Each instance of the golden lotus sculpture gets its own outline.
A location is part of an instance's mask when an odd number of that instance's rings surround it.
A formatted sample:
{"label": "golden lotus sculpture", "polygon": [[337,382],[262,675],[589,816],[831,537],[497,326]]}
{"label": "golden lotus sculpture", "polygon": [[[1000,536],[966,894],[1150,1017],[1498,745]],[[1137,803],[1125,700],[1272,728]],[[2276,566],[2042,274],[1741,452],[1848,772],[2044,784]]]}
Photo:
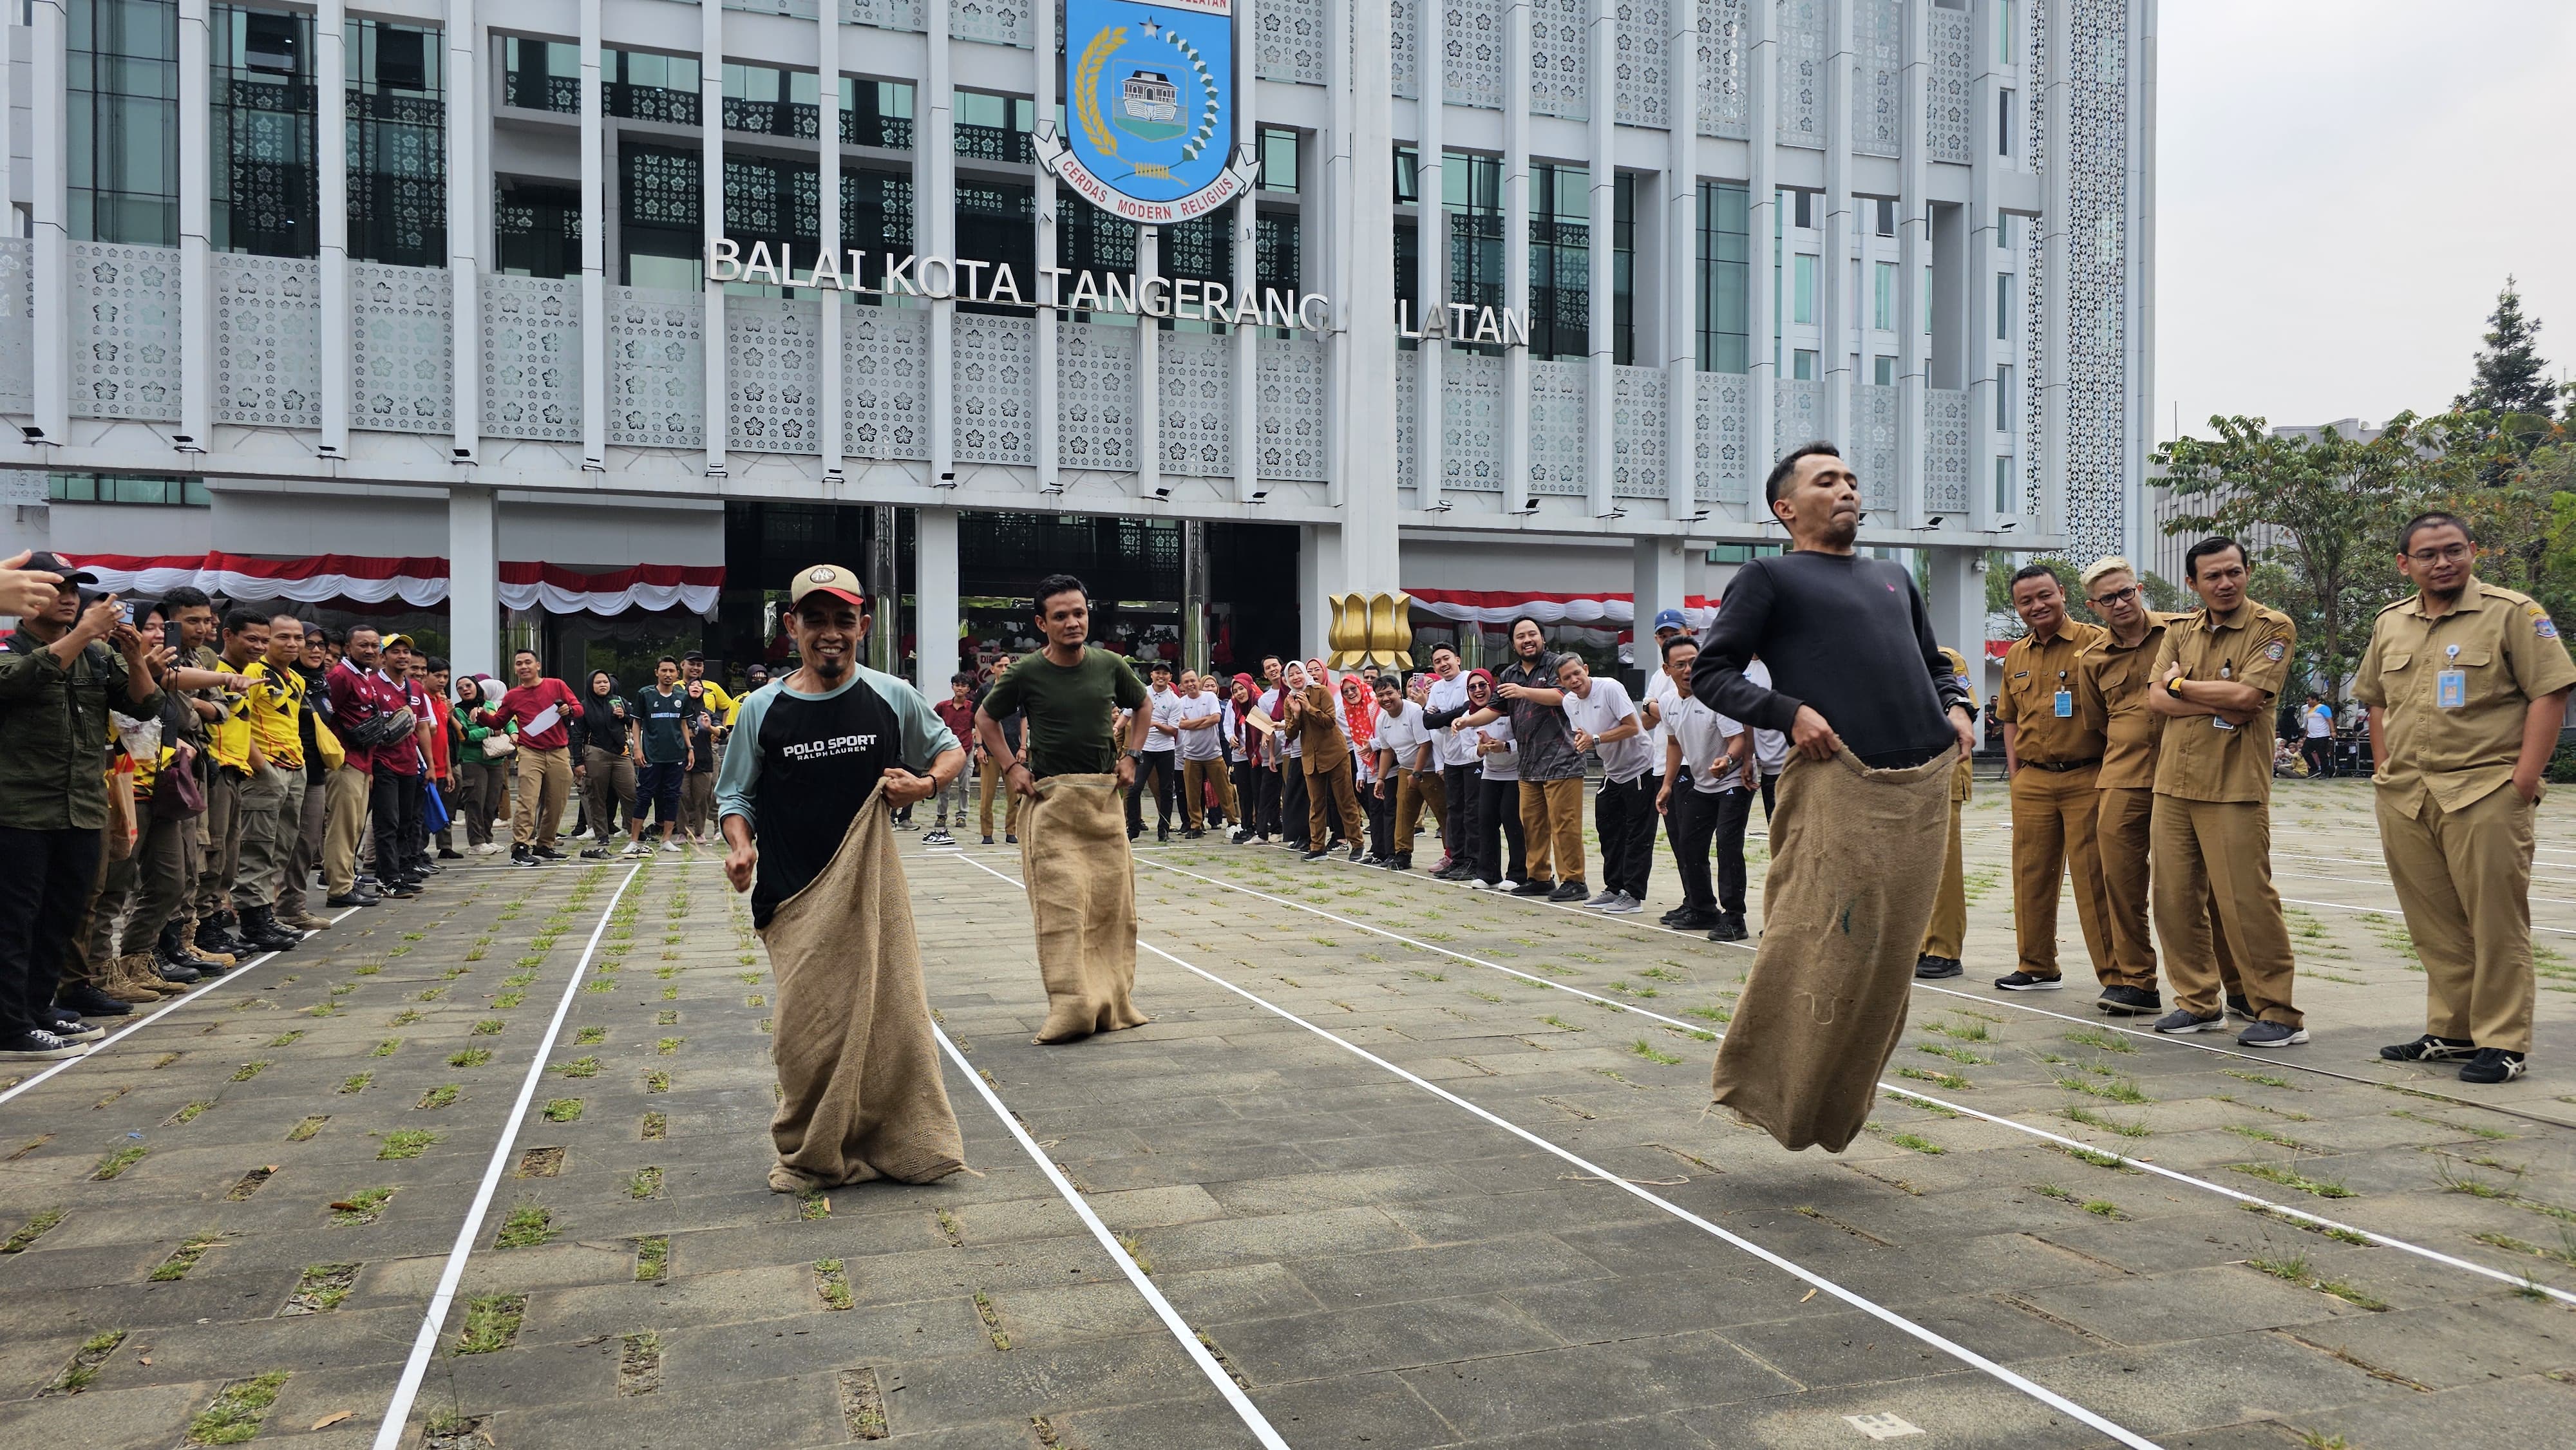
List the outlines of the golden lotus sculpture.
{"label": "golden lotus sculpture", "polygon": [[1328,637],[1333,651],[1328,662],[1333,669],[1349,669],[1372,663],[1400,668],[1411,668],[1410,596],[1405,593],[1378,593],[1373,595],[1354,593],[1328,597],[1333,614]]}

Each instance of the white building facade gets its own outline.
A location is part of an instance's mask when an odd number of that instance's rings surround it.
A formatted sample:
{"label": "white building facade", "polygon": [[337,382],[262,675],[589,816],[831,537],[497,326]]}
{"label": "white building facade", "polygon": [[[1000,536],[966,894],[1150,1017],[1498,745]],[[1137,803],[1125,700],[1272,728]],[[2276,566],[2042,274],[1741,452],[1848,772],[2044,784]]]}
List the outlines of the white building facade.
{"label": "white building facade", "polygon": [[[1503,593],[1579,558],[1640,614],[1716,591],[1715,565],[1781,538],[1760,503],[1770,461],[1811,438],[1838,442],[1864,481],[1866,543],[1921,550],[1945,638],[1981,635],[1985,549],[2147,552],[2155,0],[1237,0],[1237,143],[1259,159],[1259,186],[1199,223],[1143,229],[1092,210],[1035,164],[1032,137],[1060,113],[1059,12],[1020,0],[543,0],[221,5],[207,0],[36,0],[7,24],[10,230],[0,256],[0,466],[77,481],[16,514],[19,538],[83,557],[201,554],[442,558],[458,669],[496,666],[509,568],[742,567],[725,522],[745,506],[850,507],[905,524],[873,533],[926,641],[961,632],[960,543],[995,518],[1102,519],[1178,529],[1204,595],[1206,532],[1253,524],[1297,529],[1294,571],[1215,584],[1294,594],[1301,646],[1322,649],[1332,594],[1402,590]],[[853,250],[1012,265],[1030,304],[705,282],[704,258],[719,239],[838,256]],[[1328,297],[1322,329],[1258,327],[1040,305],[1035,278],[1054,267]],[[1455,303],[1529,318],[1525,345],[1415,336]],[[120,479],[159,479],[209,512],[144,519],[114,501]],[[921,674],[945,688],[945,651],[921,650]]]}

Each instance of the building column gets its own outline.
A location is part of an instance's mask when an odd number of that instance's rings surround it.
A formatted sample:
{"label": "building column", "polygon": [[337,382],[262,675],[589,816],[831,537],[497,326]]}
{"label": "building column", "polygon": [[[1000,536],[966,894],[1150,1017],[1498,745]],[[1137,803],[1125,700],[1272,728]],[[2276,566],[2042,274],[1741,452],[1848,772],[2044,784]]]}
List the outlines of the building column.
{"label": "building column", "polygon": [[914,583],[916,619],[917,688],[932,701],[948,699],[950,677],[959,671],[960,605],[960,511],[952,508],[917,508]]}
{"label": "building column", "polygon": [[316,159],[320,287],[319,352],[321,363],[320,452],[331,458],[346,455],[353,387],[352,308],[348,250],[347,37],[348,18],[345,0],[319,0],[316,19]]}
{"label": "building column", "polygon": [[[1999,15],[1992,5],[1972,11],[1971,33],[1973,85],[1970,125],[1970,182],[1959,276],[1965,299],[1965,371],[1962,385],[1968,392],[1971,526],[1985,530],[2021,514],[2018,486],[1999,498],[1995,478],[1997,451],[1994,424],[1999,409],[1997,363],[2016,354],[1997,346],[1997,329],[2003,325],[1996,303],[1999,216],[1995,193],[1996,150],[2002,77],[1998,73]],[[1936,245],[1935,265],[1949,271]]]}
{"label": "building column", "polygon": [[490,133],[490,68],[486,62],[488,31],[477,20],[474,0],[448,0],[445,28],[445,75],[449,96],[446,108],[446,203],[448,263],[451,289],[452,462],[471,465],[479,458],[480,416],[480,283],[485,191],[491,184],[485,143]]}
{"label": "building column", "polygon": [[[1527,318],[1530,305],[1529,109],[1530,43],[1530,5],[1503,0],[1503,230],[1504,309]],[[1504,476],[1502,506],[1507,515],[1534,510],[1530,495],[1530,352],[1526,343],[1504,351],[1504,394],[1500,416]]]}
{"label": "building column", "polygon": [[1696,417],[1697,257],[1697,5],[1701,0],[1670,0],[1666,47],[1668,123],[1664,204],[1662,360],[1666,385],[1664,446],[1668,511],[1675,520],[1703,517],[1707,509],[1699,500]]}
{"label": "building column", "polygon": [[[1898,206],[1898,394],[1898,525],[1909,528],[1924,527],[1931,512],[1927,504],[1927,373],[1928,359],[1926,268],[1929,258],[1929,233],[1925,194],[1928,139],[1928,6],[1919,0],[1901,7],[1900,77],[1900,194]],[[1944,507],[1944,523],[1965,524],[1957,509]]]}
{"label": "building column", "polygon": [[1156,318],[1144,310],[1147,285],[1159,278],[1159,230],[1140,224],[1136,226],[1134,288],[1138,311],[1135,321],[1138,333],[1136,371],[1136,485],[1140,498],[1158,501],[1167,496],[1170,489],[1163,479],[1160,445],[1159,337],[1161,332]]}
{"label": "building column", "polygon": [[1640,537],[1633,539],[1632,648],[1633,664],[1648,674],[1661,667],[1652,625],[1655,616],[1665,609],[1682,609],[1685,597],[1685,544],[1681,539],[1669,537]]}
{"label": "building column", "polygon": [[[955,157],[953,137],[954,111],[948,5],[942,0],[925,0],[925,74],[916,110],[921,122],[915,139],[918,175],[915,191],[914,244],[919,253],[953,260],[955,256]],[[929,481],[934,487],[950,479],[954,471],[953,343],[955,310],[953,265],[946,296],[929,301]]]}
{"label": "building column", "polygon": [[580,121],[581,292],[580,296],[583,451],[585,470],[604,471],[608,416],[608,361],[606,307],[607,234],[605,189],[604,80],[602,66],[603,0],[581,0],[579,17]]}
{"label": "building column", "polygon": [[1592,517],[1607,518],[1619,507],[1615,499],[1615,391],[1614,354],[1616,37],[1615,0],[1593,0],[1587,35],[1588,318],[1587,335],[1588,366],[1585,405],[1586,473]]}
{"label": "building column", "polygon": [[31,11],[33,93],[30,98],[33,175],[31,206],[33,232],[33,437],[46,443],[67,443],[69,419],[69,301],[67,43],[69,26],[64,0],[34,0]]}
{"label": "building column", "polygon": [[[701,6],[699,65],[700,69],[702,257],[712,257],[726,225],[722,92],[723,47],[721,6]],[[728,477],[729,414],[725,291],[722,284],[702,275],[703,298],[704,470],[707,477]],[[944,16],[944,6],[931,7]]]}
{"label": "building column", "polygon": [[[1827,0],[1823,108],[1826,124],[1824,216],[1821,255],[1821,343],[1825,433],[1854,463],[1863,460],[1854,414],[1856,373],[1851,361],[1862,332],[1855,326],[1858,301],[1850,279],[1860,248],[1849,182],[1852,122],[1853,55],[1850,0]],[[1892,489],[1893,480],[1862,478],[1863,499],[1876,489]],[[1877,523],[1883,528],[1889,522],[1883,513]]]}
{"label": "building column", "polygon": [[[1267,495],[1259,480],[1258,327],[1235,326],[1232,331],[1233,482],[1237,503],[1258,503]],[[1229,210],[1235,237],[1231,283],[1236,308],[1257,295],[1258,170],[1255,181]],[[1259,132],[1253,99],[1257,89],[1257,43],[1246,41],[1235,46],[1233,122],[1236,145],[1258,156]],[[1237,0],[1237,36],[1258,37],[1254,0]],[[1052,94],[1051,67],[1040,64],[1042,98]],[[1050,102],[1041,98],[1042,114],[1052,114]],[[1204,668],[1202,655],[1189,655]]]}
{"label": "building column", "polygon": [[2045,153],[2034,155],[2026,143],[2021,161],[2040,170],[2043,277],[2024,277],[2025,306],[2041,319],[2042,353],[2029,364],[2039,369],[2043,392],[2040,457],[2022,459],[2023,473],[2040,479],[2037,528],[2045,534],[2062,535],[2067,527],[2068,410],[2071,366],[2069,333],[2072,326],[2070,213],[2072,174],[2068,151],[2071,129],[2072,6],[2065,0],[2035,0],[2046,7],[2048,55],[2044,62],[2048,85],[2044,95],[2027,98],[2028,113],[2045,115]]}
{"label": "building column", "polygon": [[[841,226],[840,0],[827,0],[818,7],[818,239],[821,255],[838,260],[845,255]],[[840,479],[844,470],[845,436],[842,333],[846,318],[847,294],[836,290],[818,290],[818,426],[822,469],[825,479]]]}
{"label": "building column", "polygon": [[1921,550],[1927,578],[1926,602],[1936,643],[1954,648],[1969,662],[1972,680],[1978,682],[1981,701],[1988,694],[1983,685],[1986,619],[1984,555],[1978,548],[1934,547]]}
{"label": "building column", "polygon": [[1762,499],[1762,486],[1781,448],[1775,436],[1779,369],[1778,275],[1780,260],[1778,196],[1776,175],[1778,42],[1776,5],[1750,2],[1745,9],[1745,107],[1748,129],[1748,371],[1746,511],[1749,520],[1768,525],[1774,518]]}
{"label": "building column", "polygon": [[1445,4],[1417,5],[1416,66],[1417,70],[1416,181],[1417,296],[1411,300],[1413,330],[1421,334],[1417,344],[1417,382],[1414,436],[1415,507],[1427,510],[1439,507],[1445,476],[1445,438],[1444,371],[1449,299],[1443,132],[1445,93],[1444,63]]}
{"label": "building column", "polygon": [[888,504],[870,507],[870,527],[863,577],[875,622],[863,650],[869,667],[892,674],[899,665],[900,599],[896,565],[897,508]]}
{"label": "building column", "polygon": [[[1372,593],[1399,590],[1395,402],[1395,335],[1389,323],[1394,298],[1391,64],[1392,34],[1389,0],[1353,0],[1349,204],[1350,228],[1340,306],[1346,341],[1345,423],[1335,472],[1341,479],[1340,592]],[[1329,630],[1329,615],[1309,632]]]}
{"label": "building column", "polygon": [[1209,594],[1205,520],[1189,519],[1181,523],[1181,667],[1205,672],[1209,667],[1210,646],[1208,610]]}
{"label": "building column", "polygon": [[208,12],[205,0],[181,0],[178,9],[178,127],[179,141],[181,422],[175,440],[183,452],[203,450],[210,435],[212,407],[211,299],[209,258],[210,197]]}
{"label": "building column", "polygon": [[500,652],[502,619],[499,591],[499,536],[497,494],[490,488],[456,485],[448,492],[448,524],[450,659],[453,679],[478,673],[508,679]]}
{"label": "building column", "polygon": [[[1031,280],[1035,301],[1033,335],[1033,448],[1035,479],[1042,494],[1060,493],[1058,310],[1050,301],[1057,297],[1060,280],[1047,270],[1058,264],[1058,212],[1061,205],[1053,171],[1042,165],[1035,169],[1035,275]],[[1058,87],[1056,6],[1044,4],[1033,7],[1031,15],[1035,56],[1035,111],[1041,125],[1051,123],[1056,111]],[[1251,92],[1249,80],[1239,82],[1238,94],[1248,96]],[[1247,21],[1243,34],[1252,34]]]}

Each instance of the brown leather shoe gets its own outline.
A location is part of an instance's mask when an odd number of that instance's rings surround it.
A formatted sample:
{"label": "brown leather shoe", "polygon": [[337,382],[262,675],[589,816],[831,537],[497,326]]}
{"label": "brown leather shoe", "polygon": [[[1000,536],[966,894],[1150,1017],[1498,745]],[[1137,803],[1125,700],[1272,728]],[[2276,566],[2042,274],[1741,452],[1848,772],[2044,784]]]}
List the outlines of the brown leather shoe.
{"label": "brown leather shoe", "polygon": [[276,918],[281,922],[298,930],[319,931],[330,929],[333,923],[327,918],[316,916],[307,911],[300,910],[291,916],[282,913]]}
{"label": "brown leather shoe", "polygon": [[154,1002],[184,994],[189,988],[160,978],[151,952],[142,952],[119,957],[112,965],[110,984],[105,990],[111,997],[130,1002]]}

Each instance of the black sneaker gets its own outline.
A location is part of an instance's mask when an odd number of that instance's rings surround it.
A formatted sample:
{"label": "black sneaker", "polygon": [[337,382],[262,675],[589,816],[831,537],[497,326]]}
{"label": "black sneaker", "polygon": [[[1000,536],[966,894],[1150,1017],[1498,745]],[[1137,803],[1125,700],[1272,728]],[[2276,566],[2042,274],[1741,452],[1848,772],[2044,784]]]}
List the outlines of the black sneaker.
{"label": "black sneaker", "polygon": [[[1004,840],[1006,844],[1017,844],[1019,840],[1015,833],[1006,833]],[[987,841],[989,844],[989,837]]]}
{"label": "black sneaker", "polygon": [[[1511,895],[1521,897],[1549,897],[1556,889],[1555,883],[1549,880],[1533,878],[1512,889]],[[1578,883],[1577,897],[1581,894]]]}
{"label": "black sneaker", "polygon": [[2101,1011],[2114,1016],[2145,1016],[2158,1014],[2161,1009],[2160,995],[2155,991],[2123,985],[2114,985],[2104,989],[2096,1004]]}
{"label": "black sneaker", "polygon": [[1398,852],[1384,863],[1389,869],[1396,871],[1410,871],[1412,867],[1412,861],[1410,852]]}
{"label": "black sneaker", "polygon": [[1670,929],[1680,931],[1704,931],[1716,928],[1723,919],[1723,914],[1713,911],[1704,911],[1687,907],[1682,907],[1666,914],[1660,924]]}
{"label": "black sneaker", "polygon": [[1360,844],[1355,842],[1349,847],[1348,858],[1352,863],[1360,863],[1366,860],[1365,848]]}
{"label": "black sneaker", "polygon": [[362,907],[371,904],[373,899],[354,892],[348,894],[326,897],[324,903],[326,908],[337,909]]}
{"label": "black sneaker", "polygon": [[411,899],[419,897],[422,893],[419,887],[408,882],[397,883],[386,895],[394,899]]}
{"label": "black sneaker", "polygon": [[2176,1035],[2198,1032],[2223,1030],[2226,1021],[2224,1011],[2203,1018],[2179,1007],[2153,1023],[2153,1030],[2161,1034]]}
{"label": "black sneaker", "polygon": [[1589,893],[1587,884],[1579,878],[1569,878],[1560,882],[1546,897],[1550,902],[1579,904],[1586,900]]}
{"label": "black sneaker", "polygon": [[985,834],[981,836],[981,844],[987,846],[995,844],[995,838],[989,834]]}
{"label": "black sneaker", "polygon": [[90,983],[80,982],[58,990],[55,1001],[58,1006],[86,1017],[113,1017],[131,1014],[132,1005],[107,996]]}
{"label": "black sneaker", "polygon": [[2304,1028],[2268,1021],[2257,1021],[2248,1027],[2237,1039],[2240,1046],[2252,1048],[2274,1048],[2303,1044],[2310,1040]]}
{"label": "black sneaker", "polygon": [[541,845],[533,848],[533,854],[541,860],[559,862],[567,858],[550,846]]}
{"label": "black sneaker", "polygon": [[579,858],[587,860],[605,860],[611,858],[614,853],[605,846],[594,846],[585,848],[579,852]]}
{"label": "black sneaker", "polygon": [[37,1061],[60,1059],[79,1055],[86,1050],[81,1045],[67,1041],[48,1031],[30,1030],[0,1037],[0,1060]]}
{"label": "black sneaker", "polygon": [[440,860],[454,860],[463,859],[463,854],[447,847],[441,847],[436,854],[436,858]]}
{"label": "black sneaker", "polygon": [[1961,977],[1964,973],[1963,965],[1958,959],[1921,953],[1918,958],[1914,973],[1917,980],[1934,980]]}
{"label": "black sneaker", "polygon": [[2413,1042],[2379,1049],[2379,1057],[2384,1060],[2403,1062],[2436,1061],[2471,1058],[2480,1052],[2472,1041],[2464,1039],[2448,1039],[2428,1033]]}
{"label": "black sneaker", "polygon": [[2525,1053],[2492,1048],[2478,1049],[2474,1057],[2460,1069],[2458,1076],[2462,1082],[2478,1084],[2501,1084],[2522,1076],[2525,1070]]}
{"label": "black sneaker", "polygon": [[101,1025],[84,1021],[79,1015],[65,1012],[57,1008],[49,1030],[56,1036],[68,1042],[92,1042],[106,1036],[106,1029]]}
{"label": "black sneaker", "polygon": [[1742,942],[1750,935],[1741,914],[1721,912],[1708,933],[1707,939],[1713,942]]}
{"label": "black sneaker", "polygon": [[1994,985],[2000,989],[2014,991],[2046,991],[2061,990],[2063,986],[2062,978],[2056,977],[2043,978],[2018,970],[1995,980]]}
{"label": "black sneaker", "polygon": [[2259,1020],[2259,1016],[2247,997],[2240,995],[2230,995],[2225,998],[2225,1011],[2237,1019],[2250,1022]]}
{"label": "black sneaker", "polygon": [[1301,860],[1311,862],[1322,859],[1331,853],[1331,847],[1326,847],[1309,850],[1302,853]]}

